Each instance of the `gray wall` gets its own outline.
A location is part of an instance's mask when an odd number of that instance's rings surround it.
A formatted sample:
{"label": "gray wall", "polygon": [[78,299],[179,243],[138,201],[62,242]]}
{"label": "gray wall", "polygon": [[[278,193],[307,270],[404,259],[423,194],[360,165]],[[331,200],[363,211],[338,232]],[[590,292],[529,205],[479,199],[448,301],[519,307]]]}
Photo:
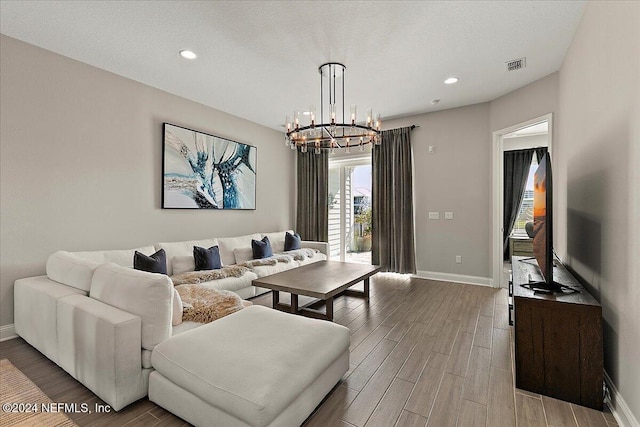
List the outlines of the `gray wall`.
{"label": "gray wall", "polygon": [[[554,73],[487,103],[429,113],[383,122],[386,129],[415,125],[421,126],[412,132],[412,141],[415,171],[414,190],[417,270],[471,276],[489,279],[492,273],[491,245],[492,227],[492,176],[493,170],[492,145],[492,132],[550,113],[557,119],[558,101],[558,73]],[[440,220],[428,220],[428,211],[440,211]],[[444,211],[454,211],[454,220],[444,220]],[[455,255],[462,255],[462,264],[455,264]],[[428,153],[429,146],[434,146],[434,153]],[[557,133],[554,127],[554,138]]]}
{"label": "gray wall", "polygon": [[640,2],[589,2],[559,74],[560,119],[557,123],[559,134],[553,166],[557,190],[555,197],[558,230],[555,241],[560,256],[588,283],[603,307],[605,347],[605,368],[636,418],[640,421],[640,310],[640,25]]}
{"label": "gray wall", "polygon": [[[294,225],[294,154],[282,145],[282,134],[256,124],[1,35],[0,117],[1,127],[0,142],[0,203],[1,209],[0,232],[0,325],[13,324],[13,281],[18,278],[44,274],[45,259],[56,250],[93,250],[130,248],[156,242],[236,235],[259,231],[272,231],[290,228]],[[257,210],[253,211],[201,211],[160,209],[162,176],[162,125],[164,121],[258,146]]]}
{"label": "gray wall", "polygon": [[558,108],[558,73],[556,72],[496,99],[491,102],[491,122],[490,126],[491,132],[497,131],[517,124],[552,112],[557,114]]}
{"label": "gray wall", "polygon": [[[412,131],[412,139],[414,166],[414,206],[417,270],[489,278],[491,273],[490,229],[486,226],[491,223],[490,196],[491,178],[490,159],[491,155],[489,103],[475,105],[413,116],[384,122],[386,129],[415,125],[421,126]],[[440,212],[440,220],[428,220],[428,211]],[[454,220],[444,220],[444,211],[454,211]],[[462,255],[462,264],[455,264],[456,255]],[[434,152],[429,154],[429,146],[434,146]]]}

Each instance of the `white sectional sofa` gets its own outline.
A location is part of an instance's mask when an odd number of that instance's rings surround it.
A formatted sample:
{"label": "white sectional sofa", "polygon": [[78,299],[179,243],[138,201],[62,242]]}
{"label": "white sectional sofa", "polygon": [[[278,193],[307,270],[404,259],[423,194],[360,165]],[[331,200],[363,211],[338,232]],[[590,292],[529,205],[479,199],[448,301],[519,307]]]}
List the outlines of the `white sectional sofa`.
{"label": "white sectional sofa", "polygon": [[[172,275],[176,267],[184,269],[192,255],[194,245],[205,247],[218,245],[223,265],[236,264],[236,254],[245,253],[251,246],[251,240],[269,236],[275,254],[284,249],[284,231],[281,232],[180,242],[163,243],[127,250],[83,252],[56,252],[49,257],[46,268],[47,275],[16,280],[14,290],[15,312],[15,326],[17,334],[81,382],[117,411],[148,394],[149,375],[152,371],[151,354],[156,345],[176,335],[202,325],[193,321],[172,326],[173,283],[167,275],[143,272],[132,268],[135,250],[149,255],[160,249],[166,251],[168,274]],[[328,244],[323,242],[302,242],[302,248],[314,249],[314,255],[306,259],[273,265],[263,265],[252,268],[240,277],[233,277],[201,283],[206,287],[233,291],[245,300],[265,291],[252,286],[253,279],[308,263],[327,259]]]}

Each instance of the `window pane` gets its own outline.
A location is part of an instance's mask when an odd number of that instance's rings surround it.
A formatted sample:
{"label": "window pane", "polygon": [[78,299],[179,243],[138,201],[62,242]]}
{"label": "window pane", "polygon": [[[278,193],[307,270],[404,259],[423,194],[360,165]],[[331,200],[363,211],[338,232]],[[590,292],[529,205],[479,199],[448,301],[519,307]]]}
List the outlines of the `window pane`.
{"label": "window pane", "polygon": [[340,244],[341,240],[340,221],[340,203],[341,199],[340,192],[340,167],[330,167],[329,172],[329,199],[328,234],[330,249],[330,260],[340,260]]}
{"label": "window pane", "polygon": [[353,167],[349,174],[348,187],[350,188],[353,210],[353,215],[347,215],[347,221],[348,226],[347,235],[347,244],[345,261],[370,264],[371,262],[371,197],[372,169],[370,164]]}

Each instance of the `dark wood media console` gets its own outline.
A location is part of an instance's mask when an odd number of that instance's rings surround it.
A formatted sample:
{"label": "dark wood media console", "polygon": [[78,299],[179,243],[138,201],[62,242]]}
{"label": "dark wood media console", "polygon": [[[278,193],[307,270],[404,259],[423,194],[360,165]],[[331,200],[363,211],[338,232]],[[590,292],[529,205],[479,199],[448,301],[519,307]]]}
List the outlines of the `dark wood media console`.
{"label": "dark wood media console", "polygon": [[521,257],[512,257],[513,281],[513,298],[515,321],[515,363],[516,387],[596,409],[603,410],[603,351],[602,310],[600,305],[560,263],[554,269],[554,280],[559,283],[579,290],[579,293],[565,294],[547,294],[537,293],[519,285],[540,279],[540,274],[535,260],[527,260]]}

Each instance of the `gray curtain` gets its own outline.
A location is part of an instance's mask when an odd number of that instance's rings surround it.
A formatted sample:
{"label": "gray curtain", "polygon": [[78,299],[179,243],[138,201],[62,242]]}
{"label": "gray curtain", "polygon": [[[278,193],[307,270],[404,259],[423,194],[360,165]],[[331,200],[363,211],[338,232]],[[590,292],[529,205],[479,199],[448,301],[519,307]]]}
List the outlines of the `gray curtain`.
{"label": "gray curtain", "polygon": [[410,136],[411,127],[382,131],[382,144],[374,147],[372,159],[372,263],[382,266],[382,271],[388,271],[400,273],[416,273],[413,219],[412,173],[412,160]]}
{"label": "gray curtain", "polygon": [[326,150],[322,150],[320,154],[316,154],[311,150],[305,153],[298,151],[297,158],[297,207],[296,230],[304,240],[328,242],[328,154]]}
{"label": "gray curtain", "polygon": [[503,223],[503,256],[506,261],[509,255],[509,237],[513,229],[518,214],[518,210],[522,201],[533,155],[536,149],[527,149],[523,150],[504,151],[504,181],[503,204],[504,208]]}

